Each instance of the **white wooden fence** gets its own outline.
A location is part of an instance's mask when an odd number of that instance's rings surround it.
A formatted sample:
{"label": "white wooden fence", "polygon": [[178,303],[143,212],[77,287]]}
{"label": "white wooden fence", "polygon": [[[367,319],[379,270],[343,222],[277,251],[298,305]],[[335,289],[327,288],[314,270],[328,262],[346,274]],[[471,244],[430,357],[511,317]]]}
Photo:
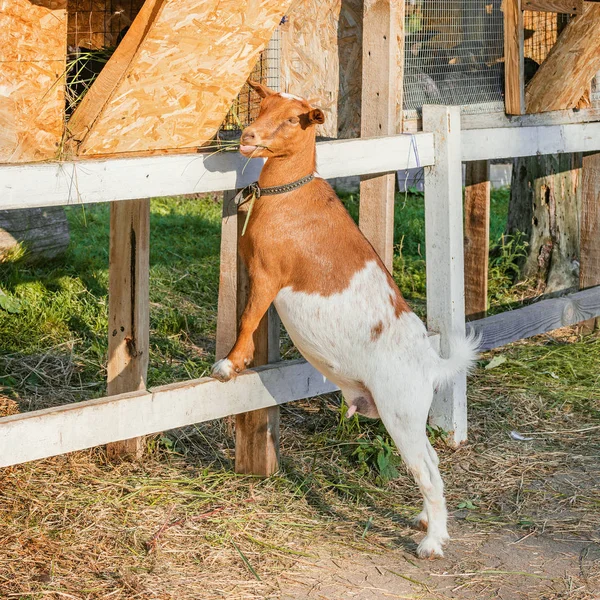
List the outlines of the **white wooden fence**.
{"label": "white wooden fence", "polygon": [[[317,157],[320,175],[326,178],[391,172],[418,166],[425,167],[425,185],[428,329],[440,334],[441,353],[447,352],[447,334],[455,328],[464,328],[463,253],[463,231],[461,162],[545,153],[600,151],[600,122],[474,129],[462,131],[459,107],[425,106],[423,124],[427,133],[318,143]],[[225,385],[207,378],[2,418],[0,422],[0,467],[262,408],[335,390],[334,386],[303,361],[290,361],[253,369]],[[253,159],[248,166],[236,152],[207,156],[200,154],[0,166],[0,210],[122,200],[236,189],[256,180],[262,161]],[[555,317],[536,326],[511,328],[509,322],[531,321],[531,307],[469,324],[483,333],[488,347],[544,331],[566,322],[574,322],[600,314],[600,287],[566,299],[549,300]],[[433,422],[452,432],[456,444],[467,438],[466,383],[464,376],[437,395],[432,411]],[[502,319],[501,331],[513,331],[511,336],[495,337],[498,319]]]}

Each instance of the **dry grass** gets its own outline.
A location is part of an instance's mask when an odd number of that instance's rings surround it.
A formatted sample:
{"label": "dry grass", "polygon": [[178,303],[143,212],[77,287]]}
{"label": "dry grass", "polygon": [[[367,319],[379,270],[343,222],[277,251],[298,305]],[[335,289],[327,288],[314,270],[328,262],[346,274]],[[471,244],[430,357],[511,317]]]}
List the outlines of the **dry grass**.
{"label": "dry grass", "polygon": [[[591,599],[600,595],[600,465],[598,371],[590,368],[600,355],[600,338],[596,335],[569,344],[543,337],[502,350],[506,363],[494,369],[479,368],[470,385],[470,444],[454,452],[437,439],[451,517],[452,542],[447,559],[433,563],[417,561],[413,555],[419,535],[408,523],[419,509],[419,497],[411,478],[403,472],[387,485],[378,485],[373,465],[357,464],[353,454],[358,440],[371,440],[383,432],[375,421],[341,421],[336,395],[291,405],[283,410],[282,470],[267,481],[232,473],[232,441],[224,423],[208,423],[148,439],[148,457],[140,464],[108,465],[100,448],[2,470],[0,474],[0,598],[154,599],[265,598],[480,598]],[[535,439],[519,442],[508,435],[512,429]],[[14,412],[14,403],[1,400]]]}

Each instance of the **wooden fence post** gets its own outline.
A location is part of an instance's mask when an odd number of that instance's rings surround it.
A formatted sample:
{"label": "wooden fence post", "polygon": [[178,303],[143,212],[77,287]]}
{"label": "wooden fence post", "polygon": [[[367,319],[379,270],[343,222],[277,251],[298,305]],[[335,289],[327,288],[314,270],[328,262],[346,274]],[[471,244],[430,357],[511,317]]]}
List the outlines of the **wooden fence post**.
{"label": "wooden fence post", "polygon": [[[220,280],[219,292],[216,357],[221,358],[227,354],[235,342],[238,330],[238,323],[246,303],[248,287],[248,279],[246,270],[237,252],[238,241],[245,217],[245,209],[239,211],[239,216],[233,201],[235,193],[225,191],[223,203]],[[279,459],[279,407],[272,407],[236,415],[236,451],[235,466],[236,472],[268,477],[278,469]],[[261,322],[254,336],[255,350],[254,365],[259,366],[279,359],[279,320],[272,306]]]}
{"label": "wooden fence post", "polygon": [[[107,374],[108,378],[107,393],[113,395],[145,389],[149,358],[149,229],[150,199],[113,202],[110,206],[109,290],[109,334]],[[109,458],[127,456],[142,458],[144,437],[138,437],[106,445]]]}
{"label": "wooden fence post", "polygon": [[[397,2],[393,0],[378,0],[364,3],[363,26],[361,137],[375,137],[385,135],[394,135],[397,131],[397,106],[402,106],[402,71],[403,60],[398,60],[402,55],[403,43],[404,2]],[[362,231],[378,253],[388,270],[392,273],[393,252],[395,174],[361,176],[360,193],[359,225]]]}
{"label": "wooden fence post", "polygon": [[520,0],[503,0],[504,22],[504,39],[505,57],[504,62],[505,112],[509,115],[518,115],[525,114],[524,63],[524,36],[523,13]]}
{"label": "wooden fence post", "polygon": [[476,315],[483,318],[487,310],[490,209],[490,170],[488,161],[474,161],[466,163],[465,192],[464,208],[465,214],[464,256],[465,262],[465,312],[467,316]]}
{"label": "wooden fence post", "polygon": [[[580,223],[580,290],[595,286],[600,285],[600,152],[583,156],[582,173],[582,193]],[[584,333],[590,333],[594,330],[597,319],[593,318],[582,323]]]}
{"label": "wooden fence post", "polygon": [[[449,336],[454,332],[465,332],[463,237],[462,173],[461,156],[460,107],[454,107],[425,105],[423,109],[423,130],[434,133],[435,166],[425,168],[425,223],[426,245],[427,320],[428,328],[440,334],[441,356],[449,356]],[[441,387],[435,394],[430,416],[430,422],[450,433],[449,440],[456,446],[467,439],[466,374],[462,374],[456,377],[452,385]]]}

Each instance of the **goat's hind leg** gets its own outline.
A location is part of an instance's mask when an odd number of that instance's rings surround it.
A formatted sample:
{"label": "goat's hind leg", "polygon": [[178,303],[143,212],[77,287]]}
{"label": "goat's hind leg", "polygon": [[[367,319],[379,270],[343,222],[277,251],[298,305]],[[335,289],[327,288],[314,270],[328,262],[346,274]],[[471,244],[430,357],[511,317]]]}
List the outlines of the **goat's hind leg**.
{"label": "goat's hind leg", "polygon": [[443,488],[443,482],[439,473],[437,456],[426,435],[426,426],[428,407],[425,403],[418,405],[419,400],[412,396],[408,399],[398,390],[388,390],[385,397],[381,396],[382,389],[373,393],[380,416],[397,447],[406,466],[416,480],[424,499],[424,511],[419,515],[427,526],[427,534],[418,547],[417,554],[421,558],[443,557],[442,547],[449,539],[447,528],[447,514]]}

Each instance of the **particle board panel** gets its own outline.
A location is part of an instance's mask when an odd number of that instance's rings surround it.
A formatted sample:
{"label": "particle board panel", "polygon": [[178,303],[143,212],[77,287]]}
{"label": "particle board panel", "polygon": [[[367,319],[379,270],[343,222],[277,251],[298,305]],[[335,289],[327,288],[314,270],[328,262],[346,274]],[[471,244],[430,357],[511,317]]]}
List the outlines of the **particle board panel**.
{"label": "particle board panel", "polygon": [[165,0],[126,71],[114,89],[109,100],[79,145],[79,155],[88,156],[135,152],[166,151],[170,149],[193,149],[207,142],[217,131],[231,104],[288,6],[290,0]]}
{"label": "particle board panel", "polygon": [[582,13],[576,16],[568,23],[555,44],[527,87],[525,92],[527,112],[534,113],[575,108],[595,75],[600,69],[600,46],[598,42],[600,35],[600,3],[587,2]]}
{"label": "particle board panel", "polygon": [[0,118],[0,162],[25,162],[50,159],[57,156],[64,128],[64,76],[66,60],[66,0],[39,0],[35,5],[27,0],[14,0],[0,5]]}

